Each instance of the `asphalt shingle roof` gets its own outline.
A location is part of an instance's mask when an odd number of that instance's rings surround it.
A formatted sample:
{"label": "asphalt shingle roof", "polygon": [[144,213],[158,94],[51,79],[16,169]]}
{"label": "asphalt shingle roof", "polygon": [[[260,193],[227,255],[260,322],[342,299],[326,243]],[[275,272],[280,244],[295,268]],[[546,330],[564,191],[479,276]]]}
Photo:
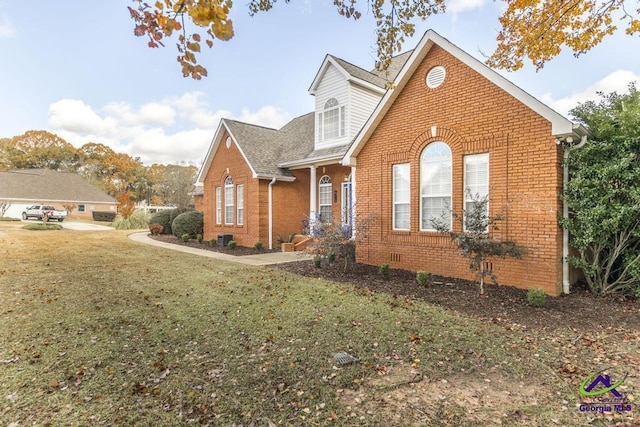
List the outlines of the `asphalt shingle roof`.
{"label": "asphalt shingle roof", "polygon": [[115,203],[114,198],[87,182],[81,176],[71,173],[61,172],[45,169],[25,169],[6,172],[0,172],[0,199],[21,200],[73,202]]}

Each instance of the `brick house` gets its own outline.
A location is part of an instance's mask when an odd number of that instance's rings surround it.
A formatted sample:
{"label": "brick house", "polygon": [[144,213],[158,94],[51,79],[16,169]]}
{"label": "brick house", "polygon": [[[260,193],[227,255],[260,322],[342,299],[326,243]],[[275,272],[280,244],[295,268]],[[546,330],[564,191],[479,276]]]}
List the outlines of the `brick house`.
{"label": "brick house", "polygon": [[[327,54],[308,92],[315,97],[315,111],[294,119],[279,129],[266,128],[223,118],[215,133],[197,179],[195,206],[204,213],[204,238],[209,239],[228,233],[241,246],[252,246],[259,241],[272,248],[276,244],[278,236],[308,232],[310,223],[339,221],[349,226],[352,219],[352,168],[341,165],[341,161],[349,146],[384,94],[387,81],[380,73],[366,70]],[[397,73],[408,57],[408,53],[395,58],[389,73]]]}
{"label": "brick house", "polygon": [[431,30],[427,31],[416,48],[396,58],[388,76],[395,82],[388,91],[384,77],[327,55],[308,92],[315,97],[315,112],[294,119],[279,131],[222,119],[197,180],[203,191],[201,205],[205,214],[205,237],[210,238],[221,232],[232,234],[239,244],[249,246],[259,240],[273,244],[275,235],[301,231],[302,219],[351,223],[353,217],[372,216],[366,239],[357,239],[357,261],[375,265],[389,262],[392,268],[424,270],[434,274],[472,279],[466,260],[458,255],[448,236],[434,231],[429,218],[446,215],[455,231],[462,227],[451,219],[451,210],[460,214],[468,202],[466,192],[489,196],[489,214],[503,213],[506,217],[494,237],[514,240],[529,251],[522,260],[492,259],[486,267],[496,273],[500,282],[522,288],[540,287],[553,296],[568,291],[572,277],[565,259],[569,249],[568,236],[558,224],[558,218],[567,213],[560,197],[567,175],[562,161],[567,152],[562,147],[586,139],[586,130],[568,120]]}

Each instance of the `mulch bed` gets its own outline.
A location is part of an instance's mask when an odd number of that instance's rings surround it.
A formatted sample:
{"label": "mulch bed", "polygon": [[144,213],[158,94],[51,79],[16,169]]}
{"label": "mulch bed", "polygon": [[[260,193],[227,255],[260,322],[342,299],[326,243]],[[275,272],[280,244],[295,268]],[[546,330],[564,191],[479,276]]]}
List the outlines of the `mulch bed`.
{"label": "mulch bed", "polygon": [[[312,261],[302,261],[278,264],[271,267],[308,277],[325,279],[348,284],[373,292],[384,292],[399,298],[411,298],[424,301],[474,317],[508,327],[518,325],[538,330],[573,329],[577,332],[589,331],[595,329],[640,329],[640,300],[620,297],[596,297],[584,287],[574,286],[571,294],[558,297],[547,297],[544,307],[534,307],[527,302],[527,291],[508,286],[485,284],[485,295],[480,297],[478,284],[464,280],[435,276],[430,276],[430,282],[424,287],[416,284],[415,273],[404,270],[392,270],[387,280],[379,274],[378,267],[353,262],[345,272],[343,262],[339,261],[329,264],[325,258],[320,269],[315,266]],[[210,246],[208,242],[199,243],[195,240],[184,242],[172,235],[150,236],[160,241],[241,256],[280,250],[258,249],[239,246],[233,249],[220,246]]]}

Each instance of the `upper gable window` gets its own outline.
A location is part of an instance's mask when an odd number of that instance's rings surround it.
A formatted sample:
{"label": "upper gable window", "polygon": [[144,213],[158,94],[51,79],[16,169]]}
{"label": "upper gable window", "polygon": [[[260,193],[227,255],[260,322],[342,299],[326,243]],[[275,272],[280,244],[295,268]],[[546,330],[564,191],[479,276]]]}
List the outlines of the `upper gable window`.
{"label": "upper gable window", "polygon": [[340,137],[345,136],[346,132],[345,117],[345,107],[339,105],[338,101],[334,98],[331,98],[325,103],[323,111],[318,114],[318,136],[319,141],[324,141]]}

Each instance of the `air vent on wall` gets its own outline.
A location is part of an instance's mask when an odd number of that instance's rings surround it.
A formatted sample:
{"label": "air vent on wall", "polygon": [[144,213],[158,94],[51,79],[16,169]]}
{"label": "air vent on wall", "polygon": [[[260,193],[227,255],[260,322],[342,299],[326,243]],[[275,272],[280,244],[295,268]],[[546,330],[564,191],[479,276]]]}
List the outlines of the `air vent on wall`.
{"label": "air vent on wall", "polygon": [[432,89],[436,88],[442,84],[445,78],[446,74],[445,68],[442,66],[436,66],[429,70],[427,74],[426,81],[427,86]]}

